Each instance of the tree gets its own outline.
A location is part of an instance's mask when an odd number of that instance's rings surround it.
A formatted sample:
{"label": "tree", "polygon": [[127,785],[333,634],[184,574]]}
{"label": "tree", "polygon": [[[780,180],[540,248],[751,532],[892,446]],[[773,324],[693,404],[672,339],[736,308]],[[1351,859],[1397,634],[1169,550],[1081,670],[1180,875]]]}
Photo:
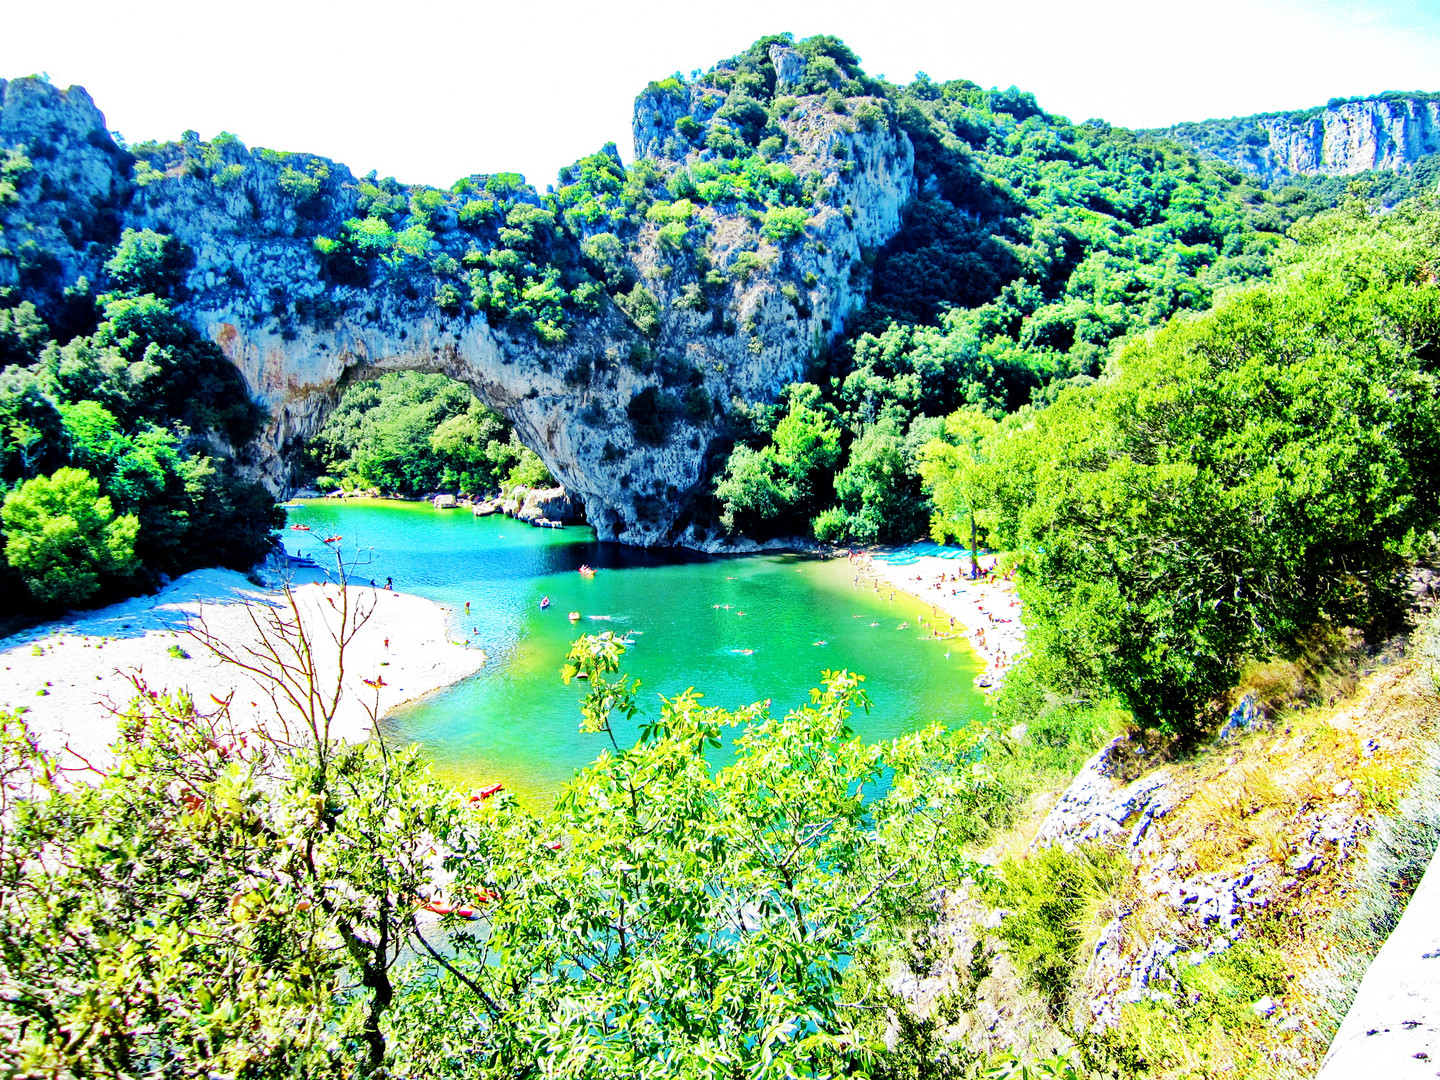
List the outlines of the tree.
{"label": "tree", "polygon": [[[864,1068],[878,1050],[860,1030],[883,990],[846,979],[852,958],[891,934],[924,903],[932,886],[961,868],[952,858],[990,794],[966,761],[974,746],[930,731],[885,748],[867,747],[851,736],[845,718],[866,703],[859,675],[829,671],[806,705],[772,718],[766,701],[732,712],[706,705],[693,689],[666,700],[632,749],[616,743],[610,716],[636,714],[638,683],[619,672],[624,643],[606,632],[574,643],[564,677],[587,676],[581,728],[610,738],[610,749],[563,790],[552,813],[531,814],[502,795],[486,802],[470,826],[457,832],[447,865],[461,894],[483,896],[479,932],[456,936],[435,981],[415,980],[399,1003],[394,1025],[402,1057],[417,1071],[434,1075],[467,1061],[470,1076],[560,1072],[591,1077],[690,1077],[755,1074],[833,1076]],[[705,759],[734,725],[743,725],[734,764],[715,771]]]}
{"label": "tree", "polygon": [[203,711],[188,696],[163,694],[134,676],[135,698],[119,715],[120,737],[109,765],[41,751],[20,719],[0,714],[0,971],[0,1060],[7,1070],[71,1077],[139,1075],[281,1077],[369,1074],[390,1058],[384,1024],[401,962],[426,948],[416,909],[433,887],[430,855],[461,815],[460,797],[432,779],[416,749],[395,750],[378,738],[347,744],[334,739],[330,726],[349,689],[348,648],[374,607],[348,587],[337,555],[337,580],[303,596],[286,587],[277,603],[248,608],[255,634],[247,643],[219,639],[201,623],[194,628],[195,643],[254,676],[274,711],[261,727],[239,731],[224,700]]}
{"label": "tree", "polygon": [[734,531],[748,524],[757,525],[777,518],[795,502],[798,492],[789,477],[777,468],[774,455],[767,451],[756,451],[745,445],[736,446],[728,461],[724,473],[716,484],[715,494],[722,506],[722,520],[727,530]]}
{"label": "tree", "polygon": [[4,553],[11,567],[17,571],[35,599],[43,603],[82,603],[97,595],[105,581],[126,576],[138,567],[134,554],[139,525],[134,515],[115,516],[109,497],[100,495],[99,484],[84,470],[65,466],[49,477],[29,479],[7,495],[1,512],[6,536]]}
{"label": "tree", "polygon": [[1432,271],[1440,217],[1422,205],[1379,219],[1350,212],[1316,225],[1293,270],[1278,282],[1231,295],[1208,314],[1175,320],[1152,338],[1135,340],[1119,355],[1119,374],[1106,384],[1064,391],[1050,407],[1001,426],[985,444],[998,533],[1020,553],[1022,588],[1036,656],[1054,678],[1116,692],[1141,724],[1202,732],[1248,656],[1290,653],[1300,635],[1321,621],[1361,627],[1396,610],[1398,577],[1416,541],[1440,521],[1440,405],[1432,352],[1440,334],[1440,295]]}
{"label": "tree", "polygon": [[901,434],[897,420],[887,415],[877,423],[866,428],[852,448],[849,463],[835,480],[835,494],[848,515],[848,532],[861,541],[908,542],[923,530],[928,508],[919,486],[919,478],[913,459],[915,448],[912,441]]}
{"label": "tree", "polygon": [[991,497],[986,482],[990,476],[981,468],[984,440],[994,432],[995,422],[977,409],[958,410],[945,420],[944,438],[932,440],[923,446],[920,454],[919,471],[935,510],[931,517],[931,535],[936,542],[943,543],[949,538],[959,538],[967,523],[973,576],[979,577],[977,553],[978,539],[977,517],[983,517]]}
{"label": "tree", "polygon": [[126,228],[111,258],[105,264],[105,270],[119,292],[130,295],[152,294],[158,297],[169,297],[181,284],[185,270],[191,261],[191,254],[182,242],[172,236],[149,229],[137,230]]}

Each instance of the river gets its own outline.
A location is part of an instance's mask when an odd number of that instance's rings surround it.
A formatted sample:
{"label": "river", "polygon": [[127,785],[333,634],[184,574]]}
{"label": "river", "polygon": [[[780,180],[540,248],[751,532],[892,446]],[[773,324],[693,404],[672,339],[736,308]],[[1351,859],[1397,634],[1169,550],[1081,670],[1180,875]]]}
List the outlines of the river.
{"label": "river", "polygon": [[[779,556],[710,557],[675,551],[648,551],[597,542],[590,528],[540,529],[503,517],[474,518],[468,510],[436,511],[427,504],[374,500],[308,500],[290,512],[290,523],[312,525],[312,533],[285,532],[291,551],[319,555],[318,537],[341,534],[343,551],[359,560],[353,575],[435,600],[451,612],[452,637],[484,650],[491,659],[479,674],[392,713],[383,723],[387,738],[421,743],[439,774],[459,784],[502,782],[527,799],[545,799],[609,744],[605,736],[580,734],[577,704],[584,684],[563,685],[558,675],[570,643],[579,633],[628,632],[636,644],[624,657],[624,670],[641,678],[644,715],[658,716],[658,698],[694,686],[710,704],[732,707],[771,697],[777,714],[803,702],[826,668],[862,672],[874,708],[850,721],[865,741],[885,740],[935,721],[959,727],[989,711],[971,682],[982,666],[964,644],[930,640],[918,625],[921,602],[856,584],[848,561]],[[623,746],[634,739],[635,729],[619,722],[616,735]],[[594,578],[575,572],[584,563],[596,569]]]}

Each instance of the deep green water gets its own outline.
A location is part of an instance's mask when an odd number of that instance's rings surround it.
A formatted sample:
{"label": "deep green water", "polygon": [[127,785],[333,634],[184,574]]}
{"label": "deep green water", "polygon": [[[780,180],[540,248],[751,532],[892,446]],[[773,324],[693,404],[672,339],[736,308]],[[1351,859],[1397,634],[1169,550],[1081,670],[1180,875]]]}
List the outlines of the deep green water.
{"label": "deep green water", "polygon": [[[641,679],[644,710],[658,716],[659,699],[694,685],[712,704],[733,707],[770,697],[777,715],[803,702],[826,668],[863,672],[874,709],[851,719],[858,734],[869,742],[887,739],[937,720],[956,727],[981,716],[985,703],[971,683],[981,664],[965,646],[925,639],[916,624],[920,602],[856,587],[847,559],[821,561],[790,556],[707,557],[598,544],[590,528],[538,529],[500,516],[476,519],[466,510],[436,511],[426,504],[367,500],[314,500],[289,513],[291,523],[313,525],[313,534],[285,532],[288,549],[316,554],[319,536],[341,533],[346,554],[361,550],[356,579],[394,580],[395,588],[441,602],[451,613],[452,639],[467,639],[491,658],[478,675],[401,709],[384,722],[388,737],[421,743],[442,775],[463,784],[499,780],[525,797],[546,797],[609,744],[604,736],[579,734],[577,706],[584,684],[562,685],[558,674],[571,641],[582,632],[631,632],[636,645],[624,656],[625,669]],[[581,563],[597,568],[593,579],[575,573]],[[634,731],[616,730],[622,745],[633,740]],[[575,626],[566,617],[573,610],[584,616]],[[537,605],[544,594],[553,601],[547,611]]]}

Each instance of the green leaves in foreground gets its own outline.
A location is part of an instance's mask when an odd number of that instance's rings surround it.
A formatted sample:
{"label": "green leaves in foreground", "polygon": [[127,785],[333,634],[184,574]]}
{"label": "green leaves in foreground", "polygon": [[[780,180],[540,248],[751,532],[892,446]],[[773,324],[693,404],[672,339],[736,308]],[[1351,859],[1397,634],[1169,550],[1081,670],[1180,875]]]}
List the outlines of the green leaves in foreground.
{"label": "green leaves in foreground", "polygon": [[[466,803],[431,778],[416,754],[369,743],[296,746],[230,728],[225,709],[202,715],[187,698],[152,693],[140,682],[107,771],[64,778],[16,717],[0,722],[0,1072],[62,1076],[315,1077],[374,1075],[377,1069],[414,1077],[691,1077],[852,1075],[872,1065],[888,992],[856,975],[928,912],[933,887],[966,871],[956,851],[1004,810],[1004,794],[978,757],[979,738],[932,729],[878,748],[862,745],[846,726],[852,709],[867,706],[858,674],[828,671],[808,702],[778,718],[765,701],[733,712],[708,706],[693,689],[665,701],[634,747],[618,748],[610,717],[638,711],[637,683],[619,672],[624,640],[604,634],[577,642],[566,673],[588,675],[583,729],[611,735],[611,747],[566,786],[551,809],[533,814],[506,795]],[[705,756],[719,757],[737,733],[734,762],[716,770]],[[456,908],[436,926],[421,904]]]}
{"label": "green leaves in foreground", "polygon": [[[652,1076],[837,1075],[863,1064],[873,1049],[857,1031],[879,991],[845,983],[851,957],[881,941],[927,902],[928,891],[958,868],[945,862],[992,795],[983,770],[971,767],[964,745],[933,730],[884,748],[863,746],[845,724],[852,708],[868,706],[856,674],[828,671],[809,703],[777,719],[764,702],[735,712],[709,707],[693,689],[667,700],[634,748],[604,754],[562,791],[553,812],[531,816],[506,799],[495,799],[451,839],[457,895],[489,897],[479,931],[455,937],[453,970],[413,982],[393,1028],[407,1034],[403,1057],[422,1073],[463,1061],[462,1075]],[[607,730],[610,711],[631,709],[633,684],[610,679],[623,648],[608,634],[577,642],[568,671],[587,671],[591,690],[583,707],[589,730]],[[728,728],[743,724],[733,765],[714,770],[703,755],[718,752]]]}

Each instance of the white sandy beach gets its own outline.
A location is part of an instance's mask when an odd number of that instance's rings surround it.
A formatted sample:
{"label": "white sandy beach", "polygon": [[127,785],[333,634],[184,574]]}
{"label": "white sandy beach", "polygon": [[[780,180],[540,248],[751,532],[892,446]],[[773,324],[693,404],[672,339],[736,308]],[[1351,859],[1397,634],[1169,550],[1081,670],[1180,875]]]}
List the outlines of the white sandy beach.
{"label": "white sandy beach", "polygon": [[[0,639],[0,708],[27,708],[26,719],[45,745],[54,750],[66,743],[92,761],[104,761],[118,728],[110,706],[123,707],[135,693],[127,675],[138,671],[152,690],[188,689],[201,709],[233,693],[231,713],[239,728],[255,728],[274,718],[274,708],[248,674],[224,663],[186,632],[198,617],[210,632],[236,650],[256,643],[258,635],[249,613],[280,602],[280,594],[255,587],[237,572],[211,569],[184,575],[154,595],[138,597]],[[330,734],[338,739],[359,740],[369,736],[371,705],[378,716],[476,672],[484,663],[483,652],[448,641],[445,610],[430,600],[367,586],[350,586],[353,602],[374,608],[373,618],[359,630],[346,651],[346,692]],[[339,587],[313,582],[295,586],[305,626],[317,637],[317,654],[334,655],[325,627],[337,621],[331,605]],[[187,660],[169,654],[175,645],[191,656]]]}
{"label": "white sandy beach", "polygon": [[[969,559],[945,559],[924,555],[907,565],[891,565],[868,556],[858,556],[855,564],[863,582],[868,578],[882,595],[888,590],[907,594],[919,603],[916,622],[943,638],[964,638],[987,665],[980,682],[990,682],[989,690],[998,688],[1011,664],[1025,649],[1025,630],[1021,617],[1021,606],[1013,584],[991,573],[990,580],[970,581],[963,577],[969,568]],[[995,556],[980,556],[981,571],[994,571]]]}

